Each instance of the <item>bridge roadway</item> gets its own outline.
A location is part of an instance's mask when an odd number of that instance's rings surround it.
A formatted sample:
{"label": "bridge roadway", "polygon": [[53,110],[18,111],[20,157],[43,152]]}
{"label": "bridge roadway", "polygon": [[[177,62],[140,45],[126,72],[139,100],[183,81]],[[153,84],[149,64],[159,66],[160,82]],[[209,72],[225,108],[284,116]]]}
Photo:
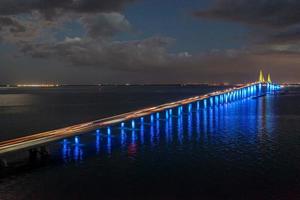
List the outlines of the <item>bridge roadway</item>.
{"label": "bridge roadway", "polygon": [[11,152],[44,144],[55,141],[72,136],[80,134],[100,128],[111,126],[128,120],[146,116],[154,113],[184,105],[195,102],[210,98],[210,97],[224,94],[229,93],[233,91],[245,88],[259,84],[259,82],[252,82],[244,85],[240,87],[236,87],[219,91],[214,92],[203,95],[193,97],[174,102],[163,104],[158,106],[152,107],[147,108],[110,117],[106,118],[85,123],[83,123],[55,130],[40,133],[0,142],[0,154]]}

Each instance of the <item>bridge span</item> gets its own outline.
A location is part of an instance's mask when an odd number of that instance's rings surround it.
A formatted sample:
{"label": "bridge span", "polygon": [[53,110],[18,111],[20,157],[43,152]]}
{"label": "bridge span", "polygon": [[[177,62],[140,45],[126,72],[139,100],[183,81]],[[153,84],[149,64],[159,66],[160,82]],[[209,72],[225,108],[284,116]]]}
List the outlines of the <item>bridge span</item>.
{"label": "bridge span", "polygon": [[174,102],[164,104],[118,115],[111,117],[71,126],[68,127],[27,136],[1,142],[0,143],[0,154],[3,154],[23,149],[29,149],[45,145],[45,144],[72,136],[81,134],[102,128],[106,128],[106,135],[111,135],[111,126],[119,126],[121,129],[125,127],[125,123],[129,121],[131,128],[134,128],[136,119],[142,122],[147,119],[151,122],[159,118],[160,114],[167,118],[173,117],[176,113],[179,115],[184,112],[185,108],[187,112],[191,112],[194,108],[196,110],[213,108],[215,106],[219,106],[236,101],[249,98],[257,97],[276,90],[280,90],[281,86],[273,83],[259,82],[248,83],[240,87],[235,87],[189,98]]}

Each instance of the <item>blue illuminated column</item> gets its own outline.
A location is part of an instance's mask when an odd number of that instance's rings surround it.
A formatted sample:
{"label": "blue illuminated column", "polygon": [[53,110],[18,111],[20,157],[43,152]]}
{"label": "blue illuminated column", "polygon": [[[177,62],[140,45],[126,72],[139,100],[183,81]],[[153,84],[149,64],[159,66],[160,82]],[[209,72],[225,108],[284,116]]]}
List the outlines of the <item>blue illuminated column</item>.
{"label": "blue illuminated column", "polygon": [[151,113],[150,120],[152,124],[154,120],[154,118],[153,113],[152,115]]}
{"label": "blue illuminated column", "polygon": [[169,111],[167,109],[165,112],[165,118],[168,119],[169,117]]}
{"label": "blue illuminated column", "polygon": [[192,104],[189,104],[188,107],[188,112],[191,112],[192,110]]}
{"label": "blue illuminated column", "polygon": [[181,110],[180,107],[176,108],[178,109],[178,116],[182,115],[181,114]]}
{"label": "blue illuminated column", "polygon": [[96,153],[99,153],[100,151],[100,131],[97,130],[96,133]]}
{"label": "blue illuminated column", "polygon": [[204,99],[203,102],[204,108],[207,108],[207,99]]}
{"label": "blue illuminated column", "polygon": [[213,107],[213,97],[210,97],[210,107]]}
{"label": "blue illuminated column", "polygon": [[159,120],[160,116],[160,114],[158,113],[156,113],[156,119]]}
{"label": "blue illuminated column", "polygon": [[77,146],[80,142],[79,137],[77,135],[74,139],[75,146],[76,144]]}
{"label": "blue illuminated column", "polygon": [[219,96],[215,96],[215,103],[218,107],[219,103]]}
{"label": "blue illuminated column", "polygon": [[144,117],[141,117],[140,120],[141,124],[145,123],[144,122]]}
{"label": "blue illuminated column", "polygon": [[123,121],[121,124],[121,129],[124,129],[125,125],[125,123]]}
{"label": "blue illuminated column", "polygon": [[131,122],[132,129],[135,129],[135,121],[133,119]]}
{"label": "blue illuminated column", "polygon": [[197,110],[201,109],[200,108],[200,104],[198,100],[196,104]]}
{"label": "blue illuminated column", "polygon": [[169,109],[169,114],[171,118],[172,116],[172,109]]}
{"label": "blue illuminated column", "polygon": [[111,134],[111,128],[109,127],[107,127],[107,135],[110,136]]}

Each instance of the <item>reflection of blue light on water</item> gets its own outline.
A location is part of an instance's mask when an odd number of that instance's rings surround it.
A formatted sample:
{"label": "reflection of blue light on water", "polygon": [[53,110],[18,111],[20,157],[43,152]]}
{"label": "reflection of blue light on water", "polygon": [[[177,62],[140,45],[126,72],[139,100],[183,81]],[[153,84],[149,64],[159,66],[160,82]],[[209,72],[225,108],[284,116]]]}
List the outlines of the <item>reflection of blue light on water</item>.
{"label": "reflection of blue light on water", "polygon": [[168,144],[169,140],[169,120],[166,120],[165,123],[165,135],[166,141]]}
{"label": "reflection of blue light on water", "polygon": [[156,137],[159,142],[160,132],[160,122],[158,119],[156,122]]}
{"label": "reflection of blue light on water", "polygon": [[156,119],[159,119],[160,118],[160,114],[158,113],[156,113]]}
{"label": "reflection of blue light on water", "polygon": [[152,124],[154,120],[154,116],[151,114],[150,118],[151,122]]}
{"label": "reflection of blue light on water", "polygon": [[74,155],[73,153],[74,159],[75,161],[82,160],[82,150],[80,148],[80,140],[78,136],[77,135],[74,139],[74,144],[75,142],[74,147]]}
{"label": "reflection of blue light on water", "polygon": [[203,110],[203,128],[205,133],[207,133],[207,110]]}
{"label": "reflection of blue light on water", "polygon": [[192,114],[191,112],[188,116],[188,132],[189,140],[191,140],[192,134]]}
{"label": "reflection of blue light on water", "polygon": [[135,121],[133,119],[131,122],[132,129],[136,128],[135,127]]}
{"label": "reflection of blue light on water", "polygon": [[107,150],[108,154],[111,154],[111,137],[109,137],[111,136],[107,137]]}
{"label": "reflection of blue light on water", "polygon": [[124,148],[126,143],[126,137],[125,130],[123,129],[121,129],[121,135],[120,133],[121,141],[121,147]]}
{"label": "reflection of blue light on water", "polygon": [[216,129],[218,129],[219,117],[219,109],[217,106],[214,111],[215,111],[214,114],[215,128]]}
{"label": "reflection of blue light on water", "polygon": [[188,112],[191,112],[192,110],[192,104],[189,104],[188,107]]}
{"label": "reflection of blue light on water", "polygon": [[178,117],[177,121],[177,125],[178,139],[179,143],[182,144],[183,134],[183,132],[182,134],[183,130],[182,125],[183,127],[182,120],[182,116],[181,116],[179,117]]}
{"label": "reflection of blue light on water", "polygon": [[196,126],[197,138],[197,142],[200,138],[200,114],[198,111],[196,114]]}
{"label": "reflection of blue light on water", "polygon": [[133,128],[131,135],[131,143],[134,144],[136,143],[136,134],[134,129]]}
{"label": "reflection of blue light on water", "polygon": [[165,112],[165,116],[167,120],[169,117],[169,113],[167,109]]}
{"label": "reflection of blue light on water", "polygon": [[68,143],[67,139],[65,139],[63,140],[63,144],[62,153],[63,159],[66,163],[68,160],[69,156],[68,151],[69,153]]}
{"label": "reflection of blue light on water", "polygon": [[140,129],[140,138],[141,144],[144,144],[144,124],[141,124]]}
{"label": "reflection of blue light on water", "polygon": [[154,144],[154,127],[151,123],[150,130],[150,143],[152,147]]}
{"label": "reflection of blue light on water", "polygon": [[96,153],[99,153],[100,151],[100,137],[101,139],[100,135],[100,131],[96,133]]}
{"label": "reflection of blue light on water", "polygon": [[201,109],[200,108],[200,104],[198,100],[196,104],[197,110]]}
{"label": "reflection of blue light on water", "polygon": [[170,132],[169,136],[171,142],[172,141],[173,133],[173,120],[171,117],[169,120],[169,134]]}
{"label": "reflection of blue light on water", "polygon": [[169,115],[172,116],[172,109],[169,109]]}
{"label": "reflection of blue light on water", "polygon": [[209,131],[210,133],[213,132],[213,110],[211,110],[213,109],[209,110]]}

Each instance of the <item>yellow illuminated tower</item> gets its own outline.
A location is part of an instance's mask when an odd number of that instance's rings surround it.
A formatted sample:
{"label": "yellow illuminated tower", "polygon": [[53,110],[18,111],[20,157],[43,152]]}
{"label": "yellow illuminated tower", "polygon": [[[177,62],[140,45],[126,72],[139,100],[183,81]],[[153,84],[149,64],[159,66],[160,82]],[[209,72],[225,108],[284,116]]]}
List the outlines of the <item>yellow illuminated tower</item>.
{"label": "yellow illuminated tower", "polygon": [[263,72],[264,71],[260,70],[259,78],[259,82],[265,82],[264,75],[263,76]]}
{"label": "yellow illuminated tower", "polygon": [[267,81],[268,83],[272,83],[271,77],[270,74],[270,72],[267,77]]}

